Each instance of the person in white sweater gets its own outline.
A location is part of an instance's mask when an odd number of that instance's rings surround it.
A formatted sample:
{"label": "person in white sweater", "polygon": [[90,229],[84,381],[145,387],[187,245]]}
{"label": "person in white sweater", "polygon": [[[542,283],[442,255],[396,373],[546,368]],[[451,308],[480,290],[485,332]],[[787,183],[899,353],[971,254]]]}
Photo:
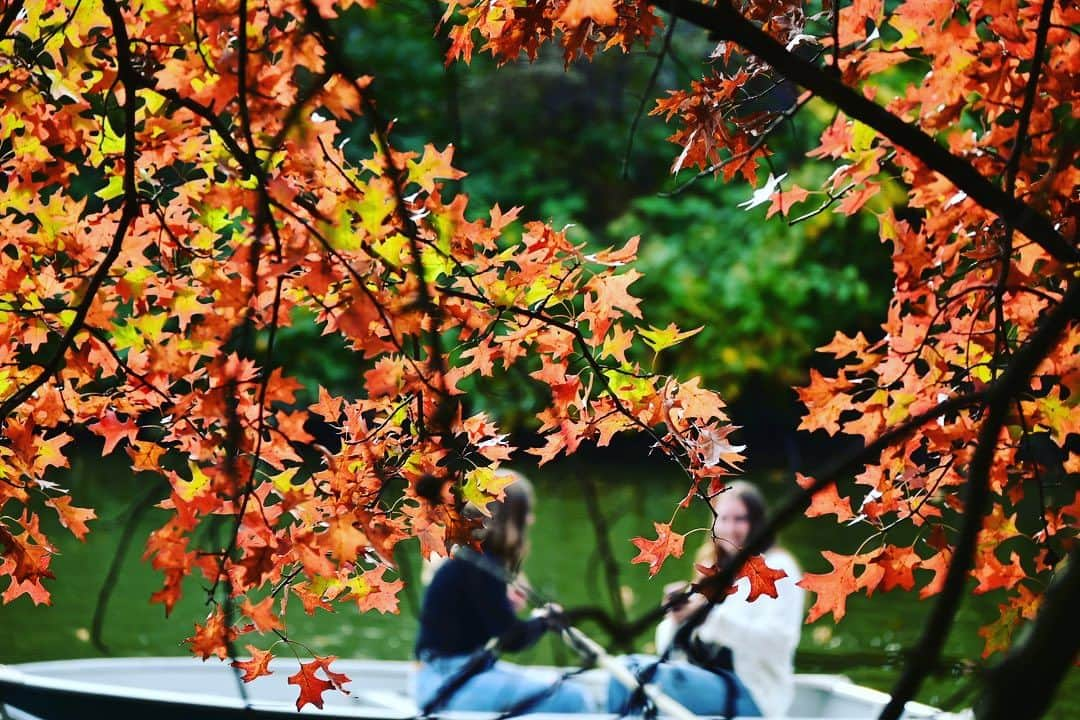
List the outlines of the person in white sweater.
{"label": "person in white sweater", "polygon": [[[741,578],[736,583],[734,592],[712,607],[705,619],[689,632],[678,633],[680,626],[707,600],[700,594],[691,595],[686,603],[669,611],[656,630],[656,646],[665,661],[657,665],[657,658],[637,655],[626,659],[631,668],[651,674],[647,681],[657,684],[667,694],[697,714],[776,717],[787,713],[794,695],[794,654],[799,640],[804,613],[804,591],[796,585],[802,574],[795,560],[787,551],[772,545],[762,556],[767,567],[787,573],[776,582],[777,598],[763,595],[748,603],[749,579]],[[721,567],[744,543],[749,535],[765,523],[766,507],[760,492],[748,482],[733,482],[713,500],[714,517],[712,538],[697,555],[697,565]],[[630,693],[613,684],[609,689],[608,711],[620,713],[629,709]],[[664,588],[669,596],[686,586],[680,582]]]}

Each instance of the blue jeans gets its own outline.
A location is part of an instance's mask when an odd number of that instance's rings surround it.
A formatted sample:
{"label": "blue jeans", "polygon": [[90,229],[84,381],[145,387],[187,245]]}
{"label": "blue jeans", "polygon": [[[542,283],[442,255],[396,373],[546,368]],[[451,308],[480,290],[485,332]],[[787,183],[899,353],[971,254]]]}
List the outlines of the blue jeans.
{"label": "blue jeans", "polygon": [[[735,691],[733,707],[735,715],[741,717],[758,717],[762,714],[743,684],[734,673],[726,672],[722,675],[685,662],[668,662],[658,666],[648,683],[658,686],[661,691],[697,715],[716,716],[724,714],[729,706],[729,688]],[[622,714],[626,713],[631,691],[613,678],[609,683],[607,712]],[[657,660],[656,656],[642,655],[630,655],[621,659],[628,668],[637,674]]]}
{"label": "blue jeans", "polygon": [[[503,662],[496,662],[493,666],[477,674],[457,690],[438,710],[503,712],[526,698],[543,695],[542,699],[529,706],[526,712],[582,713],[594,711],[594,702],[584,688],[570,680],[563,681],[556,689],[545,694],[553,685],[557,676]],[[414,678],[414,696],[418,706],[423,707],[469,658],[469,656],[453,656],[431,659],[422,663]]]}

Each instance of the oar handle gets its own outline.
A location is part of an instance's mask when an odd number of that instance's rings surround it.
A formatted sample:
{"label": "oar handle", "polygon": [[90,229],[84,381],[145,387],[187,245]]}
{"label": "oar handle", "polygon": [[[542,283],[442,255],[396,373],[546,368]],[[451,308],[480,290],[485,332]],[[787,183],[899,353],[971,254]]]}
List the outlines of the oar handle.
{"label": "oar handle", "polygon": [[[697,720],[697,716],[682,705],[664,693],[654,684],[642,684],[628,668],[610,655],[601,645],[564,620],[561,624],[560,633],[570,646],[583,655],[591,658],[601,667],[608,671],[612,677],[633,692],[640,686],[661,713],[675,720]],[[461,547],[456,551],[455,556],[480,568],[509,585],[517,588],[526,593],[533,605],[542,605],[549,604],[549,600],[529,586],[520,583],[503,568],[492,563],[483,556],[467,547]]]}
{"label": "oar handle", "polygon": [[606,670],[612,678],[624,685],[629,691],[634,691],[641,687],[646,696],[652,701],[661,714],[677,720],[697,720],[697,716],[681,704],[666,694],[657,686],[651,683],[641,684],[637,676],[616,658],[607,653],[603,647],[576,628],[566,625],[562,632],[570,645],[579,651],[595,659],[596,664]]}

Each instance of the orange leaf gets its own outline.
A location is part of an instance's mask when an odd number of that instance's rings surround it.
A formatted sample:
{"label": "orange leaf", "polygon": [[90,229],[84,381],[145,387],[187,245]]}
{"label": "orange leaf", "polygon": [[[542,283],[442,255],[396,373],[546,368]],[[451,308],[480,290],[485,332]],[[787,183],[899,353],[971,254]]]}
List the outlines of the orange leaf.
{"label": "orange leaf", "polygon": [[684,535],[672,531],[670,524],[653,522],[658,535],[658,539],[650,541],[638,536],[631,541],[639,550],[639,554],[630,561],[636,563],[648,563],[650,576],[654,576],[659,571],[668,556],[681,557],[684,550]]}
{"label": "orange leaf", "polygon": [[257,631],[261,633],[269,632],[284,627],[279,618],[273,613],[272,608],[275,596],[269,595],[260,602],[254,605],[246,598],[239,609],[252,620]]}
{"label": "orange leaf", "polygon": [[[298,685],[300,692],[296,704],[298,711],[306,704],[312,704],[321,709],[323,705],[322,693],[334,689],[349,694],[342,686],[351,681],[346,675],[331,671],[329,666],[336,657],[332,656],[320,657],[316,655],[313,661],[301,664],[298,672],[288,678],[288,683]],[[321,669],[330,680],[322,679],[315,674]]]}
{"label": "orange leaf", "polygon": [[929,558],[922,560],[919,566],[922,569],[932,570],[935,576],[920,590],[919,595],[920,599],[925,599],[941,591],[944,585],[945,580],[951,560],[951,551],[947,550],[942,550]]}
{"label": "orange leaf", "polygon": [[770,206],[767,211],[766,218],[770,218],[779,211],[784,217],[788,215],[793,205],[798,204],[806,200],[809,195],[807,190],[794,184],[789,190],[779,190],[772,195]]}
{"label": "orange leaf", "polygon": [[[205,660],[214,655],[223,660],[228,656],[225,620],[223,611],[218,607],[208,617],[205,625],[195,624],[195,634],[185,640],[193,653]],[[237,631],[231,627],[228,631],[229,641],[237,636]]]}
{"label": "orange leaf", "polygon": [[323,705],[322,693],[334,689],[334,684],[315,675],[320,666],[317,661],[307,663],[302,663],[298,672],[288,678],[288,683],[299,686],[299,695],[296,701],[296,706],[298,711],[308,704],[312,704],[321,709]]}
{"label": "orange leaf", "polygon": [[245,682],[250,682],[258,677],[272,674],[268,667],[269,662],[273,659],[273,655],[269,650],[263,651],[248,643],[245,647],[252,656],[252,659],[247,661],[234,661],[231,666],[245,671],[241,679]]}
{"label": "orange leaf", "polygon": [[102,456],[109,455],[120,441],[126,439],[131,443],[135,442],[139,428],[133,418],[121,422],[113,411],[109,410],[105,412],[99,421],[93,425],[89,426],[91,430],[105,439],[105,443],[102,452]]}
{"label": "orange leaf", "polygon": [[811,623],[826,613],[832,612],[835,621],[842,619],[846,612],[846,598],[858,589],[855,574],[855,565],[856,557],[843,555],[829,551],[822,551],[822,555],[833,567],[832,571],[822,574],[807,573],[797,584],[808,591],[815,593],[817,598],[807,614],[806,622]]}
{"label": "orange leaf", "polygon": [[71,506],[71,497],[66,495],[46,500],[47,504],[56,510],[62,525],[71,531],[73,535],[81,541],[85,541],[85,537],[89,530],[85,522],[97,518],[96,512],[92,509],[79,508]]}
{"label": "orange leaf", "polygon": [[[844,522],[853,518],[854,514],[850,505],[850,499],[840,497],[835,484],[831,483],[813,494],[810,505],[805,512],[806,517],[817,517],[832,514],[837,515],[837,522]],[[805,489],[810,487],[814,482],[813,478],[805,476],[800,473],[796,473],[796,482]]]}
{"label": "orange leaf", "polygon": [[749,590],[746,601],[751,603],[763,594],[773,598],[778,598],[778,592],[776,588],[776,581],[788,576],[787,572],[782,569],[775,569],[768,567],[762,555],[756,555],[749,558],[736,575],[736,578],[747,578],[750,584]]}
{"label": "orange leaf", "polygon": [[617,16],[614,6],[614,0],[571,0],[559,18],[568,28],[575,28],[588,18],[602,25],[610,25],[616,22]]}

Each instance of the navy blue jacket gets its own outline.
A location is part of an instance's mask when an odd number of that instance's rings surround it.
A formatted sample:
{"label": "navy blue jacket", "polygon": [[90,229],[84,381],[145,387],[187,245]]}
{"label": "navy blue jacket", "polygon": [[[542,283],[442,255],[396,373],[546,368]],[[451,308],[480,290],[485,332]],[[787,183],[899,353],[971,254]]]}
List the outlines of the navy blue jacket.
{"label": "navy blue jacket", "polygon": [[[450,559],[439,568],[427,590],[423,602],[420,620],[420,627],[415,649],[416,657],[464,655],[483,647],[491,637],[503,637],[502,649],[512,651],[524,649],[535,643],[544,632],[545,624],[541,617],[523,621],[517,617],[507,596],[507,584],[493,574],[463,559]],[[486,556],[488,561],[495,561],[491,556]]]}

